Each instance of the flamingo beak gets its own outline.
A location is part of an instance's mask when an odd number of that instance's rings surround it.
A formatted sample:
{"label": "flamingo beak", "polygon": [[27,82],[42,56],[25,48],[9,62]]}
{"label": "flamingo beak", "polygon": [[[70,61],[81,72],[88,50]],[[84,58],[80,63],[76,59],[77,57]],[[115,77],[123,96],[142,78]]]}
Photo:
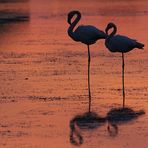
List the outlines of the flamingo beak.
{"label": "flamingo beak", "polygon": [[108,31],[108,27],[106,27],[105,31],[106,35]]}
{"label": "flamingo beak", "polygon": [[74,14],[71,12],[68,14],[67,21],[71,26],[71,20]]}
{"label": "flamingo beak", "polygon": [[71,26],[71,17],[69,16],[68,16],[67,21]]}

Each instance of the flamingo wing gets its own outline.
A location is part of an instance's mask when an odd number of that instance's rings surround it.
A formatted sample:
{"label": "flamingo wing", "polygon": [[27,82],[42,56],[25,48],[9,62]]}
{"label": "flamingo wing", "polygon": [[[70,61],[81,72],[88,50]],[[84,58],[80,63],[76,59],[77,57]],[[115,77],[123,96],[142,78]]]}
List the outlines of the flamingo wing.
{"label": "flamingo wing", "polygon": [[109,39],[109,43],[108,44],[111,51],[112,49],[112,52],[127,52],[131,50],[136,47],[137,43],[136,40],[128,38],[128,37],[120,35],[115,35],[117,36],[114,36]]}
{"label": "flamingo wing", "polygon": [[80,26],[75,30],[75,34],[78,40],[86,44],[91,44],[95,43],[98,39],[105,38],[106,34],[102,31],[101,31],[95,27],[90,25],[88,25],[86,26],[82,25]]}

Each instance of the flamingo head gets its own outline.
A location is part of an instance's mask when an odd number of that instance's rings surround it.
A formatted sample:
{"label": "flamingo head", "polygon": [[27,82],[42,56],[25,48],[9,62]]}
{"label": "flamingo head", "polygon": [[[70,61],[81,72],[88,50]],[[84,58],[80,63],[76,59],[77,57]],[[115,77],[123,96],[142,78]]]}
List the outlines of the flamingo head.
{"label": "flamingo head", "polygon": [[73,16],[77,15],[81,17],[81,13],[79,11],[75,10],[72,11],[71,10],[68,14],[67,21],[70,25],[72,24],[71,20],[73,17]]}

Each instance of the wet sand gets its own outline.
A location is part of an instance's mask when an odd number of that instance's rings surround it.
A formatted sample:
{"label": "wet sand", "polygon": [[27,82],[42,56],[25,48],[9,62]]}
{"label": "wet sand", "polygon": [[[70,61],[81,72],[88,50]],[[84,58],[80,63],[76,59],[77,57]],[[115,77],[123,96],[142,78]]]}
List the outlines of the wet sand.
{"label": "wet sand", "polygon": [[[148,118],[147,114],[148,110],[148,62],[147,39],[148,29],[147,25],[148,15],[147,11],[148,3],[146,0],[138,1],[109,1],[77,2],[67,2],[67,6],[65,6],[65,0],[61,1],[36,1],[32,0],[30,3],[31,17],[31,21],[29,22],[0,25],[0,117],[0,148],[72,148],[77,146],[70,143],[70,122],[75,116],[80,115],[88,111],[87,73],[87,49],[85,45],[73,41],[68,37],[67,32],[68,25],[66,21],[68,12],[73,9],[79,9],[82,13],[82,18],[79,24],[91,24],[103,30],[108,22],[112,21],[116,23],[118,27],[118,33],[137,39],[145,44],[145,50],[133,50],[125,55],[125,79],[126,105],[135,110],[145,109],[146,114],[130,122],[118,124],[118,134],[112,137],[107,130],[108,122],[94,129],[78,129],[83,137],[83,141],[82,148],[94,148],[98,147],[103,148],[140,148],[138,147],[146,148],[148,144]],[[122,106],[121,54],[119,53],[111,53],[106,49],[103,40],[91,46],[91,79],[92,101],[92,111],[103,117],[108,113],[111,108]]]}

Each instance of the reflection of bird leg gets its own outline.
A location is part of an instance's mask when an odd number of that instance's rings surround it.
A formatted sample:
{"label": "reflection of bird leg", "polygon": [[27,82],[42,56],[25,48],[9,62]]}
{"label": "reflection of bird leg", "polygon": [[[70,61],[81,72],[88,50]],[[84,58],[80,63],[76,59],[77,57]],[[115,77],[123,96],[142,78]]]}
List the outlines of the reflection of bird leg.
{"label": "reflection of bird leg", "polygon": [[[83,144],[83,138],[80,134],[75,127],[75,120],[72,120],[70,123],[70,129],[71,127],[70,136],[70,142],[75,145],[79,146],[79,145]],[[76,138],[78,138],[78,142],[77,139]],[[75,136],[76,136],[76,137],[75,138]]]}
{"label": "reflection of bird leg", "polygon": [[90,64],[91,58],[90,57],[90,53],[89,44],[88,46],[88,89],[89,103],[89,113],[91,110],[91,96],[90,83]]}
{"label": "reflection of bird leg", "polygon": [[109,121],[107,129],[110,135],[110,136],[114,137],[117,136],[118,132],[118,126],[114,123],[110,123]]}
{"label": "reflection of bird leg", "polygon": [[123,100],[123,109],[125,106],[125,95],[124,82],[124,53],[122,51],[122,86]]}

